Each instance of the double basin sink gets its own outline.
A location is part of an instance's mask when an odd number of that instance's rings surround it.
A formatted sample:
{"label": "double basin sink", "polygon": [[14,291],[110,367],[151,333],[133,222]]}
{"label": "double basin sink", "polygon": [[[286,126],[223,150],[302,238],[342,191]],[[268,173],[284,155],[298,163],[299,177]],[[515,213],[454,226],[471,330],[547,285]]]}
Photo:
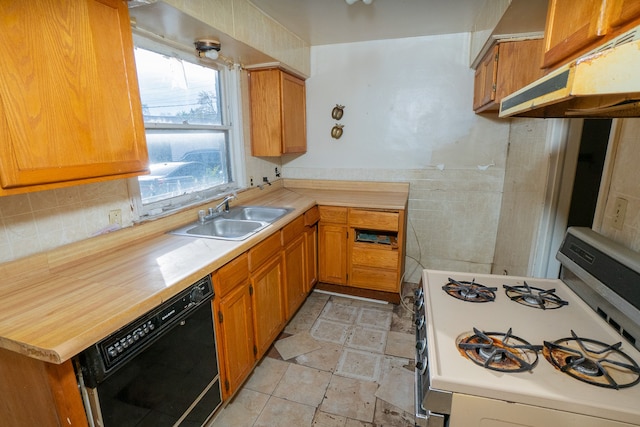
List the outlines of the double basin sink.
{"label": "double basin sink", "polygon": [[254,206],[239,206],[231,208],[228,212],[222,212],[218,215],[203,222],[197,221],[170,232],[172,234],[187,236],[239,241],[244,240],[265,228],[283,216],[293,211],[293,208],[285,208]]}

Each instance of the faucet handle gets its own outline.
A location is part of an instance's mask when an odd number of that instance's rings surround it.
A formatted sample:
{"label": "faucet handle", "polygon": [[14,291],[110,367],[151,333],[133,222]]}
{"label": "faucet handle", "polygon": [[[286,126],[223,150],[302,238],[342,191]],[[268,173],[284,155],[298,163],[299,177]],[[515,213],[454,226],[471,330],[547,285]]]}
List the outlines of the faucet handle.
{"label": "faucet handle", "polygon": [[198,219],[201,223],[205,222],[205,211],[203,210],[199,210],[198,213]]}

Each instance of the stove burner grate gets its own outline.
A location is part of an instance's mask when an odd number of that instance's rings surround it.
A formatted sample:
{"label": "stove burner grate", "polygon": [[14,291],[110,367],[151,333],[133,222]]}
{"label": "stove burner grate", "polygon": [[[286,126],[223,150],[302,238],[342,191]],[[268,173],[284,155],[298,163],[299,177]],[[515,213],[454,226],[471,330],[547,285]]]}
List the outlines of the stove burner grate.
{"label": "stove burner grate", "polygon": [[448,278],[448,283],[441,288],[450,295],[461,300],[473,302],[490,302],[495,300],[496,294],[495,296],[496,287],[487,287],[481,284],[475,282],[475,278],[471,281],[457,281],[451,278]]}
{"label": "stove burner grate", "polygon": [[473,334],[469,333],[459,336],[456,342],[461,354],[475,363],[488,369],[501,372],[519,372],[530,371],[536,366],[538,359],[537,352],[541,350],[542,346],[530,344],[526,341],[512,334],[511,327],[506,333],[496,332],[483,332],[474,327]]}
{"label": "stove burner grate", "polygon": [[526,306],[545,310],[548,309],[556,309],[568,305],[568,302],[563,300],[556,295],[555,294],[555,289],[546,290],[535,287],[530,287],[525,280],[523,285],[519,286],[503,285],[506,294],[511,300]]}
{"label": "stove burner grate", "polygon": [[587,338],[579,338],[572,329],[571,332],[572,338],[565,338],[552,342],[544,341],[543,355],[554,367],[576,379],[590,384],[607,388],[619,389],[633,386],[640,382],[640,368],[636,362],[625,353],[620,350],[621,342],[611,345]]}

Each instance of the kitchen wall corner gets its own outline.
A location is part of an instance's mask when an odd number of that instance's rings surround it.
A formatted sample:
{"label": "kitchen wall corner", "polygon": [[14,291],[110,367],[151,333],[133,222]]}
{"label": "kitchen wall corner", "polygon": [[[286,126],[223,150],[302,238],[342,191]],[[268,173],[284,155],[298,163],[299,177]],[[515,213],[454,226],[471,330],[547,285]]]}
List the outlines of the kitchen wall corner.
{"label": "kitchen wall corner", "polygon": [[[602,220],[602,224],[594,230],[635,251],[640,252],[640,173],[638,167],[640,163],[640,119],[636,118],[619,119],[620,129],[611,167],[611,174],[607,189],[600,189],[607,192]],[[622,198],[628,201],[625,217],[621,229],[616,229],[613,223],[615,207],[614,206],[616,198]]]}

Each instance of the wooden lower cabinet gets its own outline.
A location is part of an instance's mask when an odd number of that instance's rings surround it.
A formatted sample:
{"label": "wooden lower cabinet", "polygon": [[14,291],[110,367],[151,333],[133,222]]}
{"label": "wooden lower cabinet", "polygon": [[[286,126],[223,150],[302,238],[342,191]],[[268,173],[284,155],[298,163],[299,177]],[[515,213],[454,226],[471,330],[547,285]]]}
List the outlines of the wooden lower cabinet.
{"label": "wooden lower cabinet", "polygon": [[216,308],[219,356],[222,380],[221,385],[223,398],[227,397],[234,393],[248,375],[254,366],[255,359],[254,330],[252,316],[252,301],[249,282],[237,287],[230,293],[223,298],[217,299]]}
{"label": "wooden lower cabinet", "polygon": [[320,222],[318,226],[318,249],[319,281],[325,283],[399,294],[404,262],[405,210],[383,210],[320,206]]}
{"label": "wooden lower cabinet", "polygon": [[257,270],[251,274],[252,297],[254,329],[257,352],[256,357],[260,359],[284,327],[285,321],[283,286],[282,282],[283,270],[281,255],[278,253]]}
{"label": "wooden lower cabinet", "polygon": [[305,282],[304,289],[305,295],[309,293],[318,281],[318,236],[317,225],[305,226],[305,245],[304,245],[306,254],[305,257]]}
{"label": "wooden lower cabinet", "polygon": [[248,258],[246,252],[221,268],[213,276],[214,288],[216,293],[213,301],[216,335],[218,346],[218,361],[220,369],[222,396],[224,400],[235,392],[252,370],[256,359],[256,352],[252,304],[251,285],[249,281]]}
{"label": "wooden lower cabinet", "polygon": [[322,282],[338,284],[346,284],[348,279],[347,274],[347,236],[348,228],[342,225],[328,224],[324,224],[321,222],[318,227],[318,256],[319,280]]}
{"label": "wooden lower cabinet", "polygon": [[35,359],[4,349],[0,349],[0,394],[2,401],[0,408],[0,425],[7,426],[88,426],[88,424],[71,359],[59,365],[45,362]]}
{"label": "wooden lower cabinet", "polygon": [[304,301],[307,295],[306,277],[305,270],[305,233],[301,234],[284,248],[283,255],[285,274],[286,304],[286,319],[289,320]]}

